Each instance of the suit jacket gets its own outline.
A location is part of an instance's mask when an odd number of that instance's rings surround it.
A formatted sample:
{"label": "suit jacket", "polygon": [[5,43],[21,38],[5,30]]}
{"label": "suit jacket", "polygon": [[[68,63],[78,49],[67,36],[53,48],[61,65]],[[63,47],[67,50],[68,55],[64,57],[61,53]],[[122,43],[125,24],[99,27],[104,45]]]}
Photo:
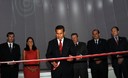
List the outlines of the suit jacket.
{"label": "suit jacket", "polygon": [[[11,53],[7,42],[6,43],[0,44],[0,60],[3,61],[9,61],[16,60],[14,61],[19,60],[20,60],[20,55],[21,57],[20,50],[20,46],[18,44],[14,43],[13,42],[13,47]],[[2,64],[3,66],[8,64]],[[17,63],[16,65],[18,65]]]}
{"label": "suit jacket", "polygon": [[[124,37],[119,37],[118,45],[116,42],[114,38],[113,37],[109,39],[108,42],[109,48],[109,52],[123,51],[128,50],[128,42],[126,38]],[[112,55],[112,60],[117,59],[117,55]],[[124,55],[119,55],[125,58],[126,56],[127,58],[127,54],[122,54]]]}
{"label": "suit jacket", "polygon": [[[108,48],[107,41],[105,39],[101,39],[100,37],[98,44],[95,43],[94,39],[93,39],[89,41],[88,42],[87,44],[88,54],[95,54],[106,53],[108,50],[107,46]],[[89,58],[89,62],[91,65],[91,63],[96,61],[97,60],[107,61],[107,56],[97,56],[99,57],[95,57]]]}
{"label": "suit jacket", "polygon": [[[49,42],[47,51],[46,56],[47,58],[51,58],[64,57],[68,57],[70,55],[74,55],[73,48],[73,44],[72,40],[68,39],[69,38],[64,38],[63,46],[62,53],[63,54],[60,54],[59,49],[58,43],[56,38],[50,41]],[[60,61],[60,66],[62,69],[64,73],[71,72],[73,68],[72,64],[73,66],[72,62],[68,62],[67,60],[62,60],[64,61]],[[50,68],[54,68],[53,67],[51,64],[52,67]]]}
{"label": "suit jacket", "polygon": [[[74,49],[75,55],[87,55],[88,53],[86,43],[82,42],[79,42],[78,45],[75,46],[74,44]],[[87,58],[83,58],[83,59],[77,61],[76,59],[75,63],[80,62],[85,62],[86,64]]]}

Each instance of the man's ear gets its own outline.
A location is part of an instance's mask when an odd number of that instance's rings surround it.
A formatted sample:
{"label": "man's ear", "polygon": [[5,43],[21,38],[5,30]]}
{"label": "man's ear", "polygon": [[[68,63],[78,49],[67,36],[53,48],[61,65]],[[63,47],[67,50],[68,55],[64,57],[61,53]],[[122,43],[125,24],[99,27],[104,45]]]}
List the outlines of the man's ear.
{"label": "man's ear", "polygon": [[64,32],[64,36],[66,33],[67,32]]}
{"label": "man's ear", "polygon": [[119,30],[118,33],[119,35]]}
{"label": "man's ear", "polygon": [[101,36],[100,32],[99,35],[100,36]]}

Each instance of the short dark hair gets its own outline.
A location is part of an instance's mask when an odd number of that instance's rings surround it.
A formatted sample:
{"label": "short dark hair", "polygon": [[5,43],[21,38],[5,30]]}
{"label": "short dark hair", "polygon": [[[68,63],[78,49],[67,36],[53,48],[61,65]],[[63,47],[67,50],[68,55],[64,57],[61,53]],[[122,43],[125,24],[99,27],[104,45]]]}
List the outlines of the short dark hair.
{"label": "short dark hair", "polygon": [[119,30],[120,29],[116,26],[114,26],[111,28],[111,32],[113,28],[114,29],[115,28],[118,32]]}
{"label": "short dark hair", "polygon": [[99,29],[95,29],[91,32],[94,33],[92,32],[97,31],[99,35],[100,32]]}
{"label": "short dark hair", "polygon": [[63,29],[63,32],[65,32],[65,29],[63,25],[58,25],[57,27],[56,25],[55,31],[61,29]]}
{"label": "short dark hair", "polygon": [[14,32],[8,32],[6,36],[8,37],[10,35],[14,35],[15,36]]}
{"label": "short dark hair", "polygon": [[73,33],[72,32],[71,37],[74,35],[76,35],[78,38],[78,34],[77,33]]}

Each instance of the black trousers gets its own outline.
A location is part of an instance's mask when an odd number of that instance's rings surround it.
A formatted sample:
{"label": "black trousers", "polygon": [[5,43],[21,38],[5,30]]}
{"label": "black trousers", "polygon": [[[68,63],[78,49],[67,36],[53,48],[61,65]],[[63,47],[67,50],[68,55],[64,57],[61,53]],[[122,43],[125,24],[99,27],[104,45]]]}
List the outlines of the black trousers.
{"label": "black trousers", "polygon": [[128,66],[127,62],[128,64],[128,59],[124,59],[123,63],[122,64],[118,64],[118,60],[116,59],[117,60],[112,60],[112,65],[114,69],[114,72],[116,76],[116,78],[128,78],[128,67],[127,64]]}
{"label": "black trousers", "polygon": [[88,69],[87,63],[75,63],[74,66],[74,78],[88,78],[88,72],[87,67]]}
{"label": "black trousers", "polygon": [[9,65],[11,66],[1,66],[1,78],[18,78],[18,74],[19,68],[18,66],[13,66]]}
{"label": "black trousers", "polygon": [[92,76],[92,78],[108,78],[108,63],[103,61],[99,64],[97,64],[94,62],[90,63],[91,72]]}
{"label": "black trousers", "polygon": [[65,68],[67,67],[63,68],[60,66],[55,70],[52,70],[51,68],[51,75],[52,77],[50,78],[73,78],[73,67],[69,69]]}

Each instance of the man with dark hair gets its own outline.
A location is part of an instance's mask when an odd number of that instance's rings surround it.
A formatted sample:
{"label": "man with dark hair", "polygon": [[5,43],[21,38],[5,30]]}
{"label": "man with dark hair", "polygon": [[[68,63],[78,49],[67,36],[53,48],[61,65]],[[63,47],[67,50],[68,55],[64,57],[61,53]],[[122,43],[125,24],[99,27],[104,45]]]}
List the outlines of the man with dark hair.
{"label": "man with dark hair", "polygon": [[[107,56],[101,56],[99,57],[95,57],[89,58],[89,66],[91,69],[92,78],[108,78],[108,67]],[[93,39],[89,40],[87,44],[88,54],[95,54],[106,53],[108,48],[106,47],[108,47],[107,42],[105,39],[101,38],[100,37],[100,33],[98,29],[94,29],[92,32],[92,35]]]}
{"label": "man with dark hair", "polygon": [[114,26],[111,28],[111,32],[113,29],[117,29],[115,30],[119,31],[119,28],[116,26]]}
{"label": "man with dark hair", "polygon": [[[87,59],[85,58],[76,58],[76,60],[74,62],[74,78],[88,78],[88,75],[87,66],[88,68],[87,63]],[[82,42],[79,42],[78,38],[78,34],[76,33],[72,33],[71,35],[71,39],[72,39],[74,43],[74,48],[75,46],[74,51],[76,56],[88,55],[86,54],[88,54],[87,51],[86,43]]]}
{"label": "man with dark hair", "polygon": [[12,32],[8,32],[6,36],[9,37],[9,35],[13,35],[15,38],[15,34]]}
{"label": "man with dark hair", "polygon": [[56,33],[56,30],[62,29],[64,33],[65,31],[65,29],[63,25],[58,25],[57,27],[56,25],[55,31]]}
{"label": "man with dark hair", "polygon": [[[55,29],[56,34],[56,38],[50,41],[49,42],[46,55],[47,58],[51,58],[66,57],[72,57],[73,54],[74,56],[73,48],[73,44],[72,40],[71,40],[67,38],[65,38],[65,30],[64,26],[60,25],[58,25]],[[72,74],[73,70],[73,62],[72,64],[73,59],[71,58],[69,58],[69,59],[61,61],[57,60],[59,61],[52,61],[50,62],[51,66],[51,74],[52,78],[73,78],[73,72]]]}
{"label": "man with dark hair", "polygon": [[[20,60],[20,55],[21,57],[20,52],[20,48],[18,44],[14,43],[15,35],[13,32],[8,32],[7,35],[7,42],[6,42],[2,44],[0,44],[0,61],[15,61]],[[11,63],[3,64],[1,64],[1,78],[18,78],[19,64],[12,62]]]}
{"label": "man with dark hair", "polygon": [[[108,41],[109,46],[109,50],[110,52],[123,51],[128,50],[128,42],[126,38],[124,37],[120,37],[119,34],[119,28],[115,26],[113,27],[112,27],[111,31],[112,39],[111,37]],[[113,69],[114,67],[114,72],[117,78],[128,78],[128,65],[127,67],[128,58],[127,60],[128,55],[126,54],[122,54],[124,55],[113,55],[111,56],[112,64]]]}

